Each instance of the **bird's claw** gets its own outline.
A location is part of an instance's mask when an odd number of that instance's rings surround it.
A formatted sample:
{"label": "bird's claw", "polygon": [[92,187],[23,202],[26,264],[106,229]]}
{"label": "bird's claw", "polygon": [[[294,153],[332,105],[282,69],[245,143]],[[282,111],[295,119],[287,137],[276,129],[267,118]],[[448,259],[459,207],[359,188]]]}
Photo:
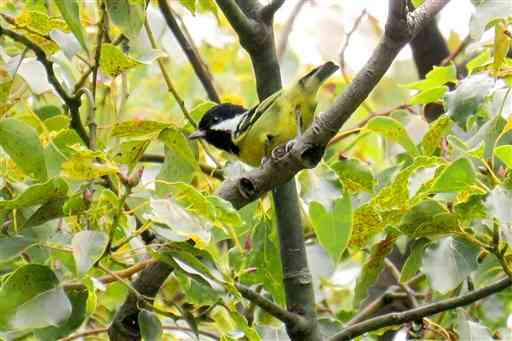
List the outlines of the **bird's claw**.
{"label": "bird's claw", "polygon": [[271,158],[275,160],[278,160],[282,158],[292,150],[295,144],[295,140],[291,140],[284,144],[280,145],[273,149],[271,153]]}

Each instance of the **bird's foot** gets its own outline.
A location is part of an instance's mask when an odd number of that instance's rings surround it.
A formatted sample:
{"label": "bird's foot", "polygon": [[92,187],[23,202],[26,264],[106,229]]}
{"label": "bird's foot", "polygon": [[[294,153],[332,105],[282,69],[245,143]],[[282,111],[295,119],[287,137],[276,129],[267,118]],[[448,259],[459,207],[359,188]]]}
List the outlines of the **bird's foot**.
{"label": "bird's foot", "polygon": [[273,149],[271,154],[271,158],[275,160],[278,160],[282,158],[292,150],[295,144],[295,140],[290,140],[285,144],[280,145]]}

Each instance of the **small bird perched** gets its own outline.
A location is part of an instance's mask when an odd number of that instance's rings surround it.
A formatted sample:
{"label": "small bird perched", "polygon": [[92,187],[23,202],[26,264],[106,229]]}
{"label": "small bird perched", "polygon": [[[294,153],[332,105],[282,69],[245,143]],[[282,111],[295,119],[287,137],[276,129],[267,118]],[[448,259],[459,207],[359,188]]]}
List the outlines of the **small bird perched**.
{"label": "small bird perched", "polygon": [[302,133],[312,124],[317,103],[316,99],[318,90],[325,80],[331,76],[339,68],[332,62],[327,62],[308,73],[291,86],[276,92],[249,110],[241,106],[228,103],[219,104],[207,111],[202,118],[196,131],[189,135],[190,139],[202,138],[215,147],[236,155],[242,161],[253,166],[258,166],[264,157],[268,157],[275,147],[286,143]]}

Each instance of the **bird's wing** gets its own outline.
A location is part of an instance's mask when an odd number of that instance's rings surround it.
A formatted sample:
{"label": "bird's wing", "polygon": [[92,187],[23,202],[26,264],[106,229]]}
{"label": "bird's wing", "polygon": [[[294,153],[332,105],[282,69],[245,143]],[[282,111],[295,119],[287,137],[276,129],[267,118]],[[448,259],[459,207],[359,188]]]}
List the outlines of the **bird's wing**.
{"label": "bird's wing", "polygon": [[245,113],[243,117],[238,124],[237,127],[233,133],[233,139],[235,143],[241,140],[249,130],[253,127],[257,120],[261,118],[264,113],[268,112],[269,109],[275,104],[277,99],[281,96],[281,91],[278,91],[267,98],[255,106]]}

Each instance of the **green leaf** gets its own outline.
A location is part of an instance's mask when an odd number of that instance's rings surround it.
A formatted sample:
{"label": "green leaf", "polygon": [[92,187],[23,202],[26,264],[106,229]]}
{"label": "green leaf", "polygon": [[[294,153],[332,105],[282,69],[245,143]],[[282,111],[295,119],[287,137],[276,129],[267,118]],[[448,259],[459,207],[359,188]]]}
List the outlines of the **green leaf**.
{"label": "green leaf", "polygon": [[503,145],[495,148],[494,153],[507,167],[507,168],[512,169],[512,145]]}
{"label": "green leaf", "polygon": [[399,228],[402,232],[412,238],[434,238],[440,235],[447,234],[458,231],[458,223],[456,215],[450,213],[437,201],[431,199],[427,199],[410,209],[402,218]]}
{"label": "green leaf", "polygon": [[217,196],[212,195],[207,197],[208,201],[215,207],[214,223],[222,225],[237,226],[242,224],[243,222],[241,217],[237,210],[233,207],[231,203]]}
{"label": "green leaf", "polygon": [[35,129],[22,121],[12,118],[8,118],[0,121],[0,145],[21,170],[38,180],[43,181],[47,179],[47,173],[43,151],[38,135]]}
{"label": "green leaf", "polygon": [[435,102],[443,98],[444,95],[448,92],[449,88],[446,86],[441,86],[439,87],[432,88],[430,89],[424,90],[420,92],[411,98],[409,103],[412,105],[426,104]]}
{"label": "green leaf", "polygon": [[105,0],[108,13],[109,13],[113,23],[118,26],[123,34],[131,40],[136,41],[144,23],[145,17],[144,0]]}
{"label": "green leaf", "polygon": [[469,75],[473,74],[474,71],[483,67],[490,64],[492,61],[491,53],[489,49],[485,49],[484,51],[469,61],[466,66]]}
{"label": "green leaf", "polygon": [[409,255],[403,266],[401,271],[400,282],[404,283],[414,277],[419,270],[422,264],[423,257],[425,249],[430,242],[427,238],[424,238],[413,241],[411,245],[411,250]]}
{"label": "green leaf", "polygon": [[35,184],[29,187],[15,198],[10,200],[0,201],[0,208],[10,209],[14,209],[39,205],[43,204],[52,200],[65,197],[68,190],[68,186],[65,181],[60,178],[53,178],[44,183]]}
{"label": "green leaf", "polygon": [[[61,323],[68,319],[71,313],[71,305],[62,288],[59,287],[59,281],[54,273],[49,267],[36,264],[29,264],[20,267],[7,278],[0,290],[0,330],[9,330],[41,328]],[[51,306],[51,310],[46,308]]]}
{"label": "green leaf", "polygon": [[99,178],[105,175],[114,175],[119,173],[119,168],[109,161],[99,162],[97,158],[104,158],[103,153],[99,152],[94,152],[87,149],[83,148],[78,150],[69,158],[61,164],[61,176],[74,180],[90,180]]}
{"label": "green leaf", "polygon": [[477,268],[477,259],[480,249],[462,240],[451,237],[447,237],[430,246],[426,249],[421,270],[425,272],[430,281],[432,288],[444,294],[457,287],[462,281],[466,279],[469,274]]}
{"label": "green leaf", "polygon": [[87,43],[86,43],[84,30],[82,25],[80,21],[79,6],[78,0],[55,0],[55,2],[64,19],[84,50],[88,51]]}
{"label": "green leaf", "polygon": [[487,208],[489,216],[495,218],[499,221],[502,226],[508,226],[512,221],[512,192],[508,189],[501,186],[496,186],[489,194],[485,202],[485,207]]}
{"label": "green leaf", "polygon": [[[196,158],[189,141],[182,132],[175,128],[171,127],[165,129],[160,133],[159,138],[165,145],[165,161],[161,168],[157,179],[167,182],[181,182],[190,183],[196,174],[199,168]],[[164,183],[157,182],[156,187],[157,193],[161,195],[166,195],[167,189]]]}
{"label": "green leaf", "polygon": [[456,89],[445,95],[447,114],[462,128],[466,129],[466,122],[468,118],[476,114],[485,98],[490,92],[494,86],[495,81],[490,77],[484,74],[478,74],[469,77],[461,81]]}
{"label": "green leaf", "polygon": [[333,207],[335,200],[342,196],[343,190],[339,179],[336,173],[330,167],[323,163],[313,169],[300,172],[298,178],[300,185],[300,195],[306,204],[309,204],[314,201],[320,203],[329,210]]}
{"label": "green leaf", "polygon": [[162,130],[170,126],[170,124],[164,122],[145,120],[132,120],[120,122],[115,124],[112,130],[111,135],[113,137],[142,137],[150,139],[155,138],[159,135]]}
{"label": "green leaf", "polygon": [[180,3],[185,7],[193,14],[195,14],[196,8],[196,0],[179,0]]}
{"label": "green leaf", "polygon": [[431,189],[434,192],[456,192],[466,190],[472,185],[476,183],[476,173],[471,163],[472,162],[465,158],[461,158],[446,167],[439,175],[434,182]]}
{"label": "green leaf", "polygon": [[144,309],[139,312],[138,317],[138,323],[140,330],[141,335],[144,341],[156,341],[161,340],[162,334],[162,325],[157,315],[147,310]]}
{"label": "green leaf", "polygon": [[442,115],[433,122],[432,122],[429,129],[422,139],[420,147],[424,155],[428,156],[432,156],[441,143],[443,138],[451,131],[453,125],[453,121],[446,115]]}
{"label": "green leaf", "polygon": [[266,291],[270,293],[277,304],[283,305],[285,302],[284,289],[282,283],[283,277],[281,263],[280,252],[278,246],[277,233],[273,228],[272,223],[269,219],[265,217],[254,227],[251,238],[252,246],[247,261],[247,266],[255,270],[252,272],[247,272],[242,275],[241,279],[244,284],[262,284]]}
{"label": "green leaf", "polygon": [[336,162],[330,166],[337,174],[346,189],[352,193],[363,192],[363,191],[372,193],[376,184],[376,181],[371,171],[371,169],[362,162],[357,159],[345,159]]}
{"label": "green leaf", "polygon": [[428,72],[424,80],[404,85],[404,87],[423,91],[440,88],[447,83],[457,83],[457,70],[455,64],[451,63],[450,65],[440,67],[435,65],[432,70]]}
{"label": "green leaf", "polygon": [[116,149],[111,152],[112,156],[112,160],[118,163],[125,164],[129,166],[129,170],[132,170],[135,165],[138,161],[143,155],[145,151],[151,142],[151,140],[147,139],[141,140],[131,140],[123,142]]}
{"label": "green leaf", "polygon": [[383,134],[387,138],[398,143],[409,153],[413,156],[415,156],[419,154],[417,149],[413,141],[412,141],[402,123],[390,117],[378,116],[370,120],[367,125],[367,128],[372,131]]}
{"label": "green leaf", "polygon": [[34,242],[26,238],[19,236],[0,238],[0,262],[5,262],[14,258],[18,256],[28,248],[35,243]]}
{"label": "green leaf", "polygon": [[348,193],[344,193],[342,198],[337,199],[334,203],[334,209],[328,210],[321,204],[317,202],[312,202],[309,207],[309,212],[315,232],[319,240],[320,244],[324,247],[331,257],[336,263],[340,261],[341,257],[347,246],[351,236],[352,228],[352,209],[351,198]]}
{"label": "green leaf", "polygon": [[361,303],[367,296],[370,288],[375,282],[383,269],[385,263],[385,259],[392,249],[397,238],[393,236],[388,236],[387,238],[381,241],[372,247],[369,257],[363,266],[361,274],[357,280],[354,296],[354,306],[355,308],[359,307]]}
{"label": "green leaf", "polygon": [[77,273],[81,276],[88,272],[103,255],[108,244],[109,240],[108,236],[103,232],[97,231],[81,231],[73,236],[71,244],[73,251],[73,255],[75,259]]}
{"label": "green leaf", "polygon": [[132,58],[127,55],[118,47],[112,44],[108,43],[103,43],[102,45],[100,59],[100,68],[102,72],[109,76],[114,78],[123,72],[133,68],[142,64],[142,63]]}
{"label": "green leaf", "polygon": [[86,317],[86,304],[88,296],[88,290],[84,288],[66,288],[65,293],[70,301],[72,307],[72,311],[70,316],[64,324],[60,324],[57,326],[52,326],[42,329],[38,329],[35,333],[38,339],[45,341],[51,341],[59,339],[69,335],[81,326]]}

